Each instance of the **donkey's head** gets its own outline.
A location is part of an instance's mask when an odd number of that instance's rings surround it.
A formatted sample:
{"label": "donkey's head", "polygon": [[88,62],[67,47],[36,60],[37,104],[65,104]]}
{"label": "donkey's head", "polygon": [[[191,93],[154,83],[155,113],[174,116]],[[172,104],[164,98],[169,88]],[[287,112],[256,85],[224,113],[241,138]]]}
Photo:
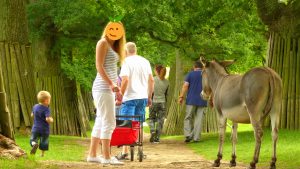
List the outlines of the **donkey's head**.
{"label": "donkey's head", "polygon": [[201,95],[204,100],[209,100],[213,94],[214,91],[217,85],[217,83],[220,78],[228,75],[227,69],[225,68],[235,62],[233,61],[235,60],[220,61],[220,62],[215,59],[214,59],[211,61],[207,61],[204,57],[200,57],[200,62],[201,62],[203,66],[202,75],[202,90]]}

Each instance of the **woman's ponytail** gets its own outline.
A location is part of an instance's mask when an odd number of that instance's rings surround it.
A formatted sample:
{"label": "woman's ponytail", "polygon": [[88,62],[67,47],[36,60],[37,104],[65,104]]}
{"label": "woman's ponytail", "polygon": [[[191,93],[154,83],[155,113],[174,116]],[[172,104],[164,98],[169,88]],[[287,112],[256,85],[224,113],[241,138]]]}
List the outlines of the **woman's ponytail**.
{"label": "woman's ponytail", "polygon": [[162,80],[166,79],[165,78],[166,72],[166,68],[164,66],[160,65],[156,65],[155,67],[156,73],[157,71],[158,77]]}

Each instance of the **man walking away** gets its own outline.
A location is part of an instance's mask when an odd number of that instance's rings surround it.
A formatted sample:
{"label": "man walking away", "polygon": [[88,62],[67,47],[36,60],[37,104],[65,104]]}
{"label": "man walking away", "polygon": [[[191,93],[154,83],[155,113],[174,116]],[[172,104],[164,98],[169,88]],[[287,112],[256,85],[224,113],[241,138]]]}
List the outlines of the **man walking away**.
{"label": "man walking away", "polygon": [[[145,120],[145,109],[146,105],[151,106],[152,100],[151,101],[154,85],[154,81],[150,64],[148,60],[141,56],[137,55],[137,51],[135,43],[129,41],[126,45],[126,57],[121,69],[120,76],[122,80],[121,85],[122,105],[119,114],[129,116],[136,116],[140,115],[143,123]],[[128,147],[124,146],[123,148],[123,152],[117,156],[117,159],[121,160],[126,158],[128,155]],[[123,120],[126,120],[126,118],[119,118]],[[134,119],[138,121],[138,118]],[[143,131],[140,132],[143,134]],[[143,135],[140,136],[143,137]],[[132,119],[127,119],[128,120]]]}
{"label": "man walking away", "polygon": [[[202,120],[204,109],[207,105],[207,102],[203,100],[200,96],[200,94],[202,90],[202,64],[198,61],[197,60],[194,64],[193,71],[189,72],[185,79],[179,98],[179,104],[183,103],[184,96],[187,91],[186,102],[186,112],[184,122],[184,134],[186,138],[185,141],[187,143],[193,140],[194,142],[198,142],[200,141],[202,126]],[[194,120],[194,125],[193,123]]]}

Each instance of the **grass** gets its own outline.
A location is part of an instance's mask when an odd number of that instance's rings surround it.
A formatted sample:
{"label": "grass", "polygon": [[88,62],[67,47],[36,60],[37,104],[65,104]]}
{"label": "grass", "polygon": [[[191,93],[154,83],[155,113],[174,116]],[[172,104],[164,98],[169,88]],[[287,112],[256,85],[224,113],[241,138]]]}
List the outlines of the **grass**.
{"label": "grass", "polygon": [[[277,146],[277,169],[300,169],[300,144],[299,140],[300,136],[300,131],[292,131],[281,129],[279,132],[279,138]],[[247,164],[249,164],[252,158],[254,151],[255,141],[252,127],[251,125],[239,124],[238,131],[238,142],[236,147],[237,151],[237,162],[241,162]],[[207,134],[207,133],[202,135],[202,141],[198,143],[192,143],[187,145],[191,148],[197,153],[207,159],[212,160],[216,159],[218,148],[218,133]],[[263,137],[258,166],[268,167],[271,159],[272,144],[271,133],[270,129],[264,129],[264,135]],[[223,159],[227,161],[231,161],[231,155],[232,149],[230,137],[231,133],[229,128],[226,133],[226,137],[224,145],[223,155]],[[178,135],[175,139],[179,139]]]}
{"label": "grass", "polygon": [[[40,167],[42,161],[52,160],[59,161],[84,161],[88,142],[86,138],[67,136],[58,136],[50,135],[50,146],[49,151],[45,152],[45,157],[39,157],[39,150],[35,156],[29,155],[26,157],[15,160],[0,159],[0,169],[19,169],[36,168]],[[300,169],[300,164],[299,154],[300,152],[300,144],[299,140],[300,136],[300,131],[291,131],[283,129],[279,131],[279,137],[277,149],[277,169]],[[254,150],[254,146],[255,142],[252,127],[249,125],[240,124],[238,130],[237,157],[237,162],[247,164],[251,161]],[[204,133],[202,136],[202,141],[198,143],[192,143],[187,146],[205,158],[211,160],[215,160],[218,149],[218,133]],[[272,145],[270,129],[265,129],[258,166],[263,166],[267,167],[271,158]],[[29,136],[20,134],[16,134],[16,142],[28,155],[31,148],[29,144]],[[231,151],[230,130],[228,127],[226,135],[226,138],[224,146],[223,159],[230,162]],[[183,140],[184,136],[162,136],[162,139]],[[58,166],[52,164],[46,168],[54,169],[58,168]],[[149,132],[149,126],[144,126],[145,132]],[[93,126],[93,121],[90,122],[91,126]],[[90,136],[90,132],[88,132],[88,139]]]}
{"label": "grass", "polygon": [[26,158],[21,158],[17,160],[13,160],[3,159],[0,158],[0,169],[24,169],[33,168],[37,168],[39,165],[35,160],[30,157]]}
{"label": "grass", "polygon": [[[87,131],[87,138],[78,137],[70,136],[64,136],[50,135],[49,142],[49,151],[45,152],[45,156],[40,158],[40,151],[38,150],[35,156],[30,155],[31,147],[29,143],[30,136],[18,133],[17,132],[15,136],[16,142],[28,155],[27,156],[16,160],[2,159],[0,157],[0,169],[20,169],[37,168],[42,166],[40,162],[49,160],[54,161],[81,161],[85,160],[87,145],[85,145],[90,143],[86,140],[91,137],[91,131]],[[46,167],[50,169],[55,169],[59,167],[51,164],[51,165]],[[144,131],[149,133],[149,126],[144,126]],[[90,121],[90,126],[93,127],[94,125],[94,121]],[[147,117],[148,115],[148,109],[147,111]]]}
{"label": "grass", "polygon": [[[83,161],[85,157],[85,153],[87,145],[81,143],[87,142],[86,138],[77,137],[69,136],[62,136],[50,135],[49,142],[49,151],[45,152],[45,156],[40,158],[40,150],[38,150],[35,156],[30,155],[31,145],[30,147],[29,140],[30,136],[20,134],[16,133],[16,142],[22,149],[26,151],[28,157],[24,157],[17,160],[0,159],[0,169],[5,169],[7,168],[12,169],[35,168],[40,167],[40,163],[38,162],[51,160],[58,161]],[[47,166],[47,168],[53,169],[58,167],[55,165]]]}

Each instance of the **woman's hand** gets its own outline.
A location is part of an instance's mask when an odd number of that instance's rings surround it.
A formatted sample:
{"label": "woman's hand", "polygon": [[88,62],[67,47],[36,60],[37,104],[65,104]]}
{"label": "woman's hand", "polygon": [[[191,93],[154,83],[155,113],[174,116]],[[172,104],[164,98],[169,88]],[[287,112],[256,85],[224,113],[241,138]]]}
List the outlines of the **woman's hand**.
{"label": "woman's hand", "polygon": [[112,91],[117,93],[120,92],[120,87],[115,84],[114,84],[110,85],[110,86],[112,90]]}
{"label": "woman's hand", "polygon": [[210,97],[208,101],[209,103],[209,105],[212,109],[214,106],[214,105],[212,97]]}

